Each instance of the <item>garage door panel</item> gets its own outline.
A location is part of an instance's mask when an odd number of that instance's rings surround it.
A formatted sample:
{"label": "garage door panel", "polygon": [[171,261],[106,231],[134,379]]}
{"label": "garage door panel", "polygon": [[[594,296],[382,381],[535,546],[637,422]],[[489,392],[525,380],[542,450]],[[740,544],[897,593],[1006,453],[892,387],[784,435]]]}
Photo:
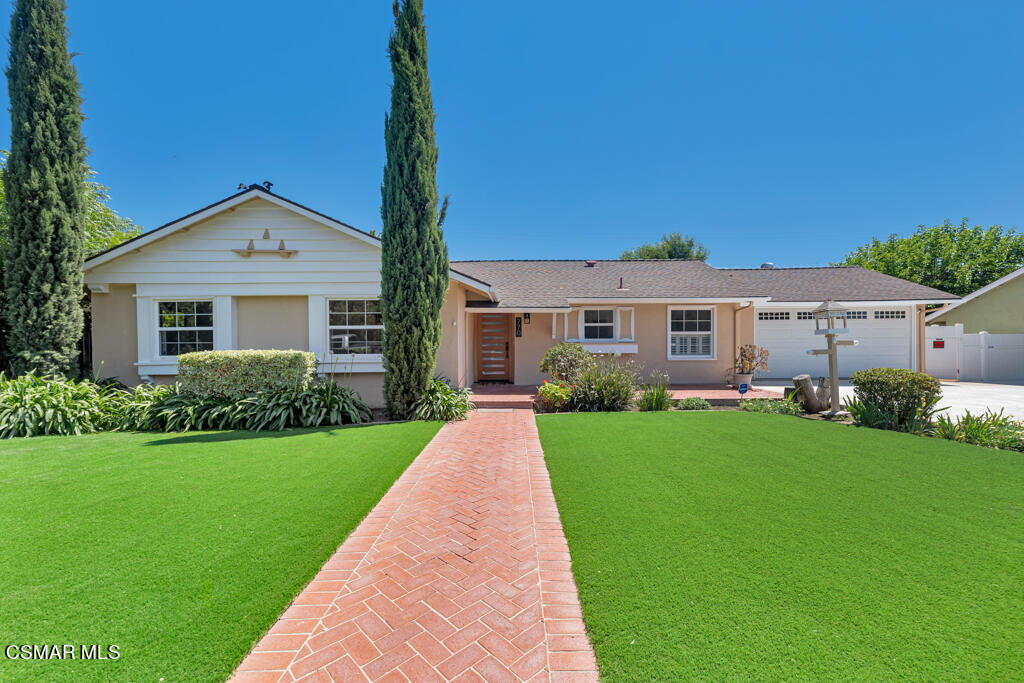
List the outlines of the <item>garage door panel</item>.
{"label": "garage door panel", "polygon": [[[805,372],[814,376],[827,374],[827,356],[807,356],[808,349],[825,348],[825,338],[814,334],[814,320],[797,320],[798,309],[774,309],[766,308],[755,311],[755,343],[769,350],[769,370],[766,376],[777,378],[788,378]],[[906,318],[874,318],[874,309],[867,309],[867,317],[848,320],[850,332],[840,338],[858,340],[858,347],[840,347],[839,356],[840,376],[847,377],[855,371],[879,367],[909,367],[911,358],[911,310],[904,308],[887,307],[883,310],[906,310]],[[775,314],[773,319],[763,320],[756,314],[763,311]],[[782,319],[776,314],[789,312],[789,320]]]}

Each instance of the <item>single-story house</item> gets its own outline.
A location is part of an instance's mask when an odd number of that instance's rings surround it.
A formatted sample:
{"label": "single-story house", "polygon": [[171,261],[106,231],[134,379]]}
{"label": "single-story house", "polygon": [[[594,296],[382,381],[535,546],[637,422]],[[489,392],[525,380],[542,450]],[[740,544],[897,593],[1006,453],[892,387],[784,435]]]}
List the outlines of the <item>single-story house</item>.
{"label": "single-story house", "polygon": [[[843,348],[839,366],[844,376],[859,368],[890,366],[924,369],[924,305],[956,299],[950,294],[856,267],[719,269],[698,261],[525,261],[453,261],[447,299],[442,310],[444,330],[436,370],[461,385],[484,381],[537,384],[544,378],[537,365],[548,347],[565,340],[582,342],[591,352],[637,359],[648,371],[663,370],[674,384],[727,382],[738,344],[755,343],[770,349],[770,376],[788,377],[801,372],[826,374],[824,358],[808,356],[806,350],[822,346],[809,312],[826,299],[849,306],[851,336],[860,346]],[[380,239],[253,184],[240,192],[86,260],[85,281],[91,294],[93,359],[97,376],[115,376],[127,383],[172,381],[177,373],[177,355],[192,350],[263,348],[311,350],[319,358],[321,373],[338,373],[373,406],[382,403],[383,366],[381,353],[384,331],[380,313]]]}
{"label": "single-story house", "polygon": [[953,326],[959,323],[963,325],[963,331],[967,333],[979,333],[983,331],[995,334],[1024,334],[1024,266],[1005,276],[938,310],[930,312],[926,317],[927,324],[932,325]]}

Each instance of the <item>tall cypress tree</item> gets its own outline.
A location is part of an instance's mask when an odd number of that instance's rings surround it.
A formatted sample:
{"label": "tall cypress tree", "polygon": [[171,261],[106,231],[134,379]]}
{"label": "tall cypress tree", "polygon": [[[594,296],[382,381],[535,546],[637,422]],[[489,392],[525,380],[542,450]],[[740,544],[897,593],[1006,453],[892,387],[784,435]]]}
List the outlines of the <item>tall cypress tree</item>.
{"label": "tall cypress tree", "polygon": [[4,176],[7,208],[10,222],[4,261],[5,315],[9,325],[8,347],[15,372],[35,371],[40,374],[69,375],[75,367],[76,346],[82,334],[84,190],[86,149],[81,130],[82,119],[79,83],[68,52],[64,0],[17,0],[11,20],[9,65],[7,71],[12,126],[10,154]]}
{"label": "tall cypress tree", "polygon": [[408,417],[411,406],[425,391],[434,371],[437,351],[441,336],[440,310],[448,287],[449,262],[437,211],[436,165],[438,156],[434,128],[434,112],[428,74],[427,43],[421,0],[394,2],[395,27],[388,42],[393,79],[390,115],[385,118],[386,163],[382,186],[382,306],[385,328],[384,346],[385,396],[391,417],[402,419]]}

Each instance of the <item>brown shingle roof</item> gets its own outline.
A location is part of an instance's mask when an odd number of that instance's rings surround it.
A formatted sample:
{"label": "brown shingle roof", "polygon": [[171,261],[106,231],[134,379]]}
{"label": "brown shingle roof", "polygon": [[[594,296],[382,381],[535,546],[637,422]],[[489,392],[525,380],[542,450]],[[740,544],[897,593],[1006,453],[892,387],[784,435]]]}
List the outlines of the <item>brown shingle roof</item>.
{"label": "brown shingle roof", "polygon": [[[491,284],[498,295],[500,308],[565,307],[569,298],[633,299],[638,298],[712,298],[769,297],[778,301],[822,301],[828,299],[848,301],[957,299],[954,295],[858,267],[750,269],[716,269],[700,261],[684,260],[617,260],[597,261],[589,268],[583,260],[524,260],[520,261],[454,261],[451,266],[474,278]],[[626,291],[619,290],[620,277]]]}

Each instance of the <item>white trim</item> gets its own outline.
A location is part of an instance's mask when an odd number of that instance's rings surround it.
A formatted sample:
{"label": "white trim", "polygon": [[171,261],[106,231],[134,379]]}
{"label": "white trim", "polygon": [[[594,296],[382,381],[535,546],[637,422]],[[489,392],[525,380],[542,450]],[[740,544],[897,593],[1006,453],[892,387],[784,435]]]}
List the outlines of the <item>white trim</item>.
{"label": "white trim", "polygon": [[[950,299],[929,299],[925,300],[846,300],[834,301],[834,303],[846,307],[880,307],[907,306],[921,304],[948,303]],[[771,300],[766,303],[758,303],[759,306],[773,308],[815,308],[821,305],[824,301],[779,301]]]}
{"label": "white trim", "polygon": [[[636,297],[632,298],[610,297],[582,297],[578,298],[567,298],[567,303],[578,305],[586,304],[603,305],[662,304],[675,304],[684,305],[689,304],[750,303],[761,305],[770,302],[770,297],[693,297],[689,298],[671,297]],[[809,305],[818,306],[820,302]]]}
{"label": "white trim", "polygon": [[136,294],[137,340],[137,361],[133,364],[140,369],[140,376],[150,377],[154,375],[176,375],[178,371],[177,356],[160,356],[159,331],[159,301],[211,301],[213,305],[213,350],[228,350],[236,348],[237,330],[236,309],[234,299],[228,296],[183,296],[175,295],[140,296]]}
{"label": "white trim", "polygon": [[1024,274],[1024,267],[1022,267],[973,292],[952,303],[949,303],[943,308],[926,316],[926,322],[936,319],[961,305],[970,301],[977,297],[1018,277]]}
{"label": "white trim", "polygon": [[506,313],[510,314],[521,313],[563,313],[575,310],[568,307],[511,307],[489,306],[484,307],[478,306],[468,306],[464,309],[467,313],[484,314],[501,314]]}
{"label": "white trim", "polygon": [[384,371],[382,354],[358,354],[338,355],[330,353],[328,316],[329,312],[328,301],[340,299],[379,298],[379,294],[375,297],[366,297],[339,295],[332,296],[318,295],[308,295],[308,320],[309,350],[313,352],[318,362],[318,374],[375,373]]}
{"label": "white trim", "polygon": [[[598,344],[618,341],[618,310],[614,307],[611,306],[607,307],[587,307],[578,309],[578,339],[582,342],[596,343]],[[587,324],[585,321],[585,313],[588,311],[611,311],[613,314],[611,323],[590,323],[591,326],[611,327],[613,333],[611,338],[585,338],[585,332]]]}
{"label": "white trim", "polygon": [[[705,305],[669,305],[666,311],[666,356],[668,361],[692,361],[717,360],[717,343],[718,339],[717,326],[717,307]],[[696,333],[700,334],[709,334],[711,355],[706,356],[674,356],[671,351],[672,345],[671,340],[673,333],[671,326],[671,313],[675,310],[711,310],[711,328],[710,333]],[[684,332],[678,332],[674,334],[688,334]]]}
{"label": "white trim", "polygon": [[489,284],[466,275],[454,271],[450,269],[449,275],[450,279],[473,288],[488,295],[490,301],[494,302],[498,301],[497,294],[493,287]]}
{"label": "white trim", "polygon": [[584,341],[579,343],[587,351],[594,354],[606,354],[620,356],[624,354],[634,354],[638,353],[638,344],[634,343],[615,342],[607,343],[597,343],[593,341]]}

